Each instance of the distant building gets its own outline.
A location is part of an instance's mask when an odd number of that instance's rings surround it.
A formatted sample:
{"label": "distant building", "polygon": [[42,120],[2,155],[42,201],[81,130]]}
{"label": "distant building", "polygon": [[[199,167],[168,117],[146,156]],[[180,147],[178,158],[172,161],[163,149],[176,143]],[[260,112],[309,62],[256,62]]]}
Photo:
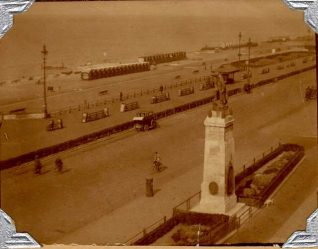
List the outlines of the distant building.
{"label": "distant building", "polygon": [[239,68],[234,66],[230,64],[226,64],[224,65],[223,65],[217,69],[216,70],[216,71],[221,73],[226,84],[230,84],[234,83],[234,74],[240,71],[240,69]]}
{"label": "distant building", "polygon": [[141,61],[151,63],[149,64],[154,65],[162,63],[170,62],[179,60],[183,60],[187,58],[186,56],[186,52],[182,51],[180,52],[176,52],[159,54],[147,56],[140,57],[139,60]]}
{"label": "distant building", "polygon": [[272,37],[267,40],[267,42],[285,42],[290,41],[290,37],[286,36],[275,36],[277,37]]}
{"label": "distant building", "polygon": [[108,63],[104,64],[94,65],[85,66],[80,68],[81,74],[81,78],[84,80],[91,80],[95,79],[111,77],[116,76],[127,74],[135,73],[139,72],[148,71],[150,70],[150,66],[149,62],[145,62],[139,61],[140,62],[128,63]]}

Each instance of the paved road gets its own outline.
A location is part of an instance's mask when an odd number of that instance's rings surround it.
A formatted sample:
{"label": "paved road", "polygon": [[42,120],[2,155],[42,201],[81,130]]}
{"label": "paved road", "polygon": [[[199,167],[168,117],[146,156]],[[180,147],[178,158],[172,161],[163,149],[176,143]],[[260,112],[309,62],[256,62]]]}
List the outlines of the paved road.
{"label": "paved road", "polygon": [[[146,133],[137,133],[132,130],[79,147],[71,151],[67,151],[60,154],[68,170],[63,174],[54,173],[54,156],[44,159],[45,173],[39,177],[32,174],[33,165],[29,163],[2,172],[2,191],[3,209],[10,214],[17,224],[18,231],[28,231],[41,242],[48,243],[59,241],[79,243],[90,243],[99,235],[96,242],[104,244],[108,242],[125,241],[142,227],[150,224],[180,202],[200,189],[203,159],[204,133],[203,121],[210,106],[206,105],[165,119],[160,122],[160,128]],[[316,108],[312,103],[304,103],[300,86],[303,81],[312,82],[315,77],[314,70],[255,90],[251,95],[234,96],[230,101],[235,117],[235,130],[236,148],[235,171],[242,169],[242,164],[280,141],[289,142],[296,136],[311,136],[315,134]],[[127,208],[144,195],[145,178],[152,174],[151,163],[153,151],[159,151],[163,160],[163,164],[167,167],[162,173],[153,175],[163,201],[169,195],[165,204],[155,204],[148,199],[148,203],[152,208]],[[121,227],[126,226],[125,222],[115,223],[116,219],[111,218],[119,209],[129,215],[130,230],[125,233],[121,233]],[[307,181],[317,182],[317,175],[309,173]],[[99,234],[94,231],[94,226],[89,226],[99,221]],[[104,217],[108,217],[107,222],[103,223]],[[90,233],[82,233],[86,228]],[[299,116],[292,116],[299,112]],[[136,227],[132,226],[136,220]]]}
{"label": "paved road", "polygon": [[[48,132],[46,130],[47,120],[15,120],[5,121],[1,129],[0,138],[2,142],[1,159],[3,160],[49,146],[69,140],[74,139],[92,132],[101,130],[101,129],[132,120],[133,116],[135,115],[135,111],[124,113],[119,112],[120,103],[117,101],[107,105],[111,114],[110,118],[88,123],[81,123],[83,109],[77,111],[73,111],[72,114],[64,114],[57,116],[62,119],[66,128],[58,131]],[[195,90],[195,94],[182,97],[178,96],[178,89],[188,87],[192,84],[185,86],[180,86],[177,88],[167,89],[171,96],[171,100],[160,104],[152,105],[150,103],[151,94],[127,100],[129,101],[138,101],[142,109],[160,111],[198,99],[212,95],[215,90],[199,91],[199,86],[201,82],[193,83]],[[252,69],[253,76],[250,82],[257,82],[262,79],[267,79],[305,67],[315,64],[311,59],[305,64],[302,62],[303,58],[294,59],[295,66],[291,67],[286,66],[291,62],[287,61],[279,64],[285,68],[279,71],[276,64],[265,67],[270,69],[270,73],[264,74],[260,73],[263,67]],[[162,76],[153,71],[154,76],[149,78],[142,79],[136,76],[136,80],[117,82],[128,89],[132,88],[139,89],[146,83],[147,87],[156,86],[167,77],[176,74],[169,71]],[[57,106],[59,102],[68,101],[74,101],[75,104],[78,99],[83,99],[83,95],[77,95],[69,91],[67,99],[60,95],[53,96]],[[96,88],[100,87],[101,81],[91,90],[83,92],[89,96],[96,96]],[[98,106],[93,107],[86,111],[100,110],[105,106],[101,100]],[[191,68],[189,75],[188,69],[183,70],[179,68],[186,77],[193,77]],[[238,87],[242,87],[245,81],[228,86],[229,89]],[[310,82],[302,82],[299,90],[304,91],[304,87]],[[118,86],[110,81],[107,83],[113,86],[113,93]],[[204,71],[207,76],[209,71]],[[134,76],[124,76],[128,78]],[[197,67],[202,65],[196,64]],[[162,68],[161,71],[166,69]]]}

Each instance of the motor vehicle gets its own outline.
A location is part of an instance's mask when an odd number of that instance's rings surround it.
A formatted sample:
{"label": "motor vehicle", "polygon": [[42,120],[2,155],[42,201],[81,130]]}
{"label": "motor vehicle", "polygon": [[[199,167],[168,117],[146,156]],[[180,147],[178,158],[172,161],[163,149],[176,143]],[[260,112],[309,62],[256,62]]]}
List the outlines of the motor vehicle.
{"label": "motor vehicle", "polygon": [[134,124],[134,128],[138,131],[149,131],[147,130],[156,128],[157,124],[154,114],[152,111],[148,111],[150,112],[138,112],[134,118],[133,117]]}

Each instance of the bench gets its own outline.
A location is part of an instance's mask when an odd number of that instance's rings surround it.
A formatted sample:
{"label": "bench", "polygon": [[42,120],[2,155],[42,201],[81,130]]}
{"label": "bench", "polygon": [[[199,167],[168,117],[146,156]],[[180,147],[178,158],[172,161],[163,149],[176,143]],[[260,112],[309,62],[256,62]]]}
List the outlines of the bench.
{"label": "bench", "polygon": [[85,123],[97,120],[108,117],[110,116],[109,111],[109,109],[107,108],[105,108],[102,110],[90,113],[83,113],[82,120],[83,123]]}
{"label": "bench", "polygon": [[106,95],[108,92],[108,90],[102,90],[104,91],[100,91],[99,94],[99,95],[103,96],[101,95]]}
{"label": "bench", "polygon": [[18,108],[20,109],[15,109],[10,111],[9,113],[11,114],[18,113],[25,113],[26,108]]}
{"label": "bench", "polygon": [[170,100],[170,96],[168,92],[164,93],[162,93],[158,95],[153,96],[151,101],[151,105],[152,104],[158,103]]}
{"label": "bench", "polygon": [[47,131],[52,131],[64,128],[63,122],[62,119],[58,119],[56,120],[50,120],[48,125],[47,127]]}
{"label": "bench", "polygon": [[184,96],[189,95],[194,93],[194,87],[188,87],[190,88],[186,88],[179,90],[179,96]]}
{"label": "bench", "polygon": [[206,90],[213,88],[214,88],[214,83],[209,81],[208,81],[204,83],[203,83],[200,85],[200,89],[201,91]]}
{"label": "bench", "polygon": [[121,103],[120,110],[120,112],[124,112],[134,110],[139,108],[139,105],[137,101],[133,102],[127,103]]}

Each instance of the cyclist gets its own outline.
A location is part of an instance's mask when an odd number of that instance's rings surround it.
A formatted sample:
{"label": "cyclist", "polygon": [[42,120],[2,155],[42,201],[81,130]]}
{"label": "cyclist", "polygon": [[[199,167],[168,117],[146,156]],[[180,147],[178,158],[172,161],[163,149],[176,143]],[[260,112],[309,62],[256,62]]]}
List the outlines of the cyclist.
{"label": "cyclist", "polygon": [[154,167],[156,171],[160,171],[161,162],[160,161],[160,156],[158,152],[155,152],[153,162]]}

